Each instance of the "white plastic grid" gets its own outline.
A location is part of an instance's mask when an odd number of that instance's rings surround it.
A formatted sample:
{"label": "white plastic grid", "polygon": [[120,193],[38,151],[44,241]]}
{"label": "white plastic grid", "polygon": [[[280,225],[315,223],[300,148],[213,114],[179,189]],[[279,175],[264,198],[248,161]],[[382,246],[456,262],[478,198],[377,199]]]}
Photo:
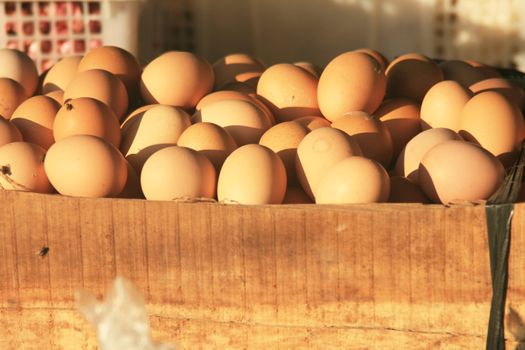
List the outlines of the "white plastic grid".
{"label": "white plastic grid", "polygon": [[[118,44],[135,53],[136,49],[136,24],[133,29],[133,23],[138,22],[137,1],[94,1],[90,0],[78,1],[35,0],[31,1],[0,1],[0,47],[7,47],[22,50],[35,60],[39,70],[43,71],[48,68],[60,58],[72,55],[82,55],[90,49],[106,44]],[[127,37],[115,38],[115,30],[119,35]],[[113,11],[112,8],[117,6],[117,10]]]}

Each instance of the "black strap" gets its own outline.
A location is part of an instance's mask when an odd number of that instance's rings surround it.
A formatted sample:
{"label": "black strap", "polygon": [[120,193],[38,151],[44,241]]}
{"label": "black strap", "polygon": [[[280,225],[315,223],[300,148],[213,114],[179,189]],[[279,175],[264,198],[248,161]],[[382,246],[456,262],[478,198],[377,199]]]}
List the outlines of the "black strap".
{"label": "black strap", "polygon": [[518,159],[507,175],[504,183],[500,188],[488,201],[486,207],[486,213],[491,271],[493,293],[487,335],[486,350],[505,350],[504,327],[504,319],[505,305],[508,282],[508,263],[510,250],[511,232],[511,224],[514,211],[514,203],[517,201],[523,176],[523,169],[525,162],[525,141],[521,146]]}

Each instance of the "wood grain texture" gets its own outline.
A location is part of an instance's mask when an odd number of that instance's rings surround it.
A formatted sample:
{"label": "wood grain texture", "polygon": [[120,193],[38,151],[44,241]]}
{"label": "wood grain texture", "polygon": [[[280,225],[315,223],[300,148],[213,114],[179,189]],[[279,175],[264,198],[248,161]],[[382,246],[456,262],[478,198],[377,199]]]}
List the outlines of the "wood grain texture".
{"label": "wood grain texture", "polygon": [[[74,308],[74,291],[84,287],[102,296],[116,274],[130,278],[147,299],[154,337],[177,344],[180,349],[292,349],[480,349],[484,346],[491,296],[490,272],[484,206],[479,206],[397,205],[393,204],[346,206],[244,206],[207,203],[182,203],[111,199],[83,199],[0,191],[3,208],[0,215],[0,349],[96,349],[95,333]],[[525,255],[521,251],[525,244],[525,204],[517,204],[513,222],[508,300],[520,315],[525,315]],[[51,248],[44,258],[36,254],[43,245]],[[508,333],[510,348],[516,345]]]}

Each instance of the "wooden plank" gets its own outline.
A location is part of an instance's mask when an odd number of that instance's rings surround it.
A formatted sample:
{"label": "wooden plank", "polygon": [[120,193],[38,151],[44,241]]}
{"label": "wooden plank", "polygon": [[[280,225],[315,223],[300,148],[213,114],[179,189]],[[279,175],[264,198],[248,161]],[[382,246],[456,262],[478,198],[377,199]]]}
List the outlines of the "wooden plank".
{"label": "wooden plank", "polygon": [[[482,348],[490,304],[491,288],[484,206],[391,205],[329,206],[246,206],[205,203],[184,203],[131,200],[79,199],[48,195],[0,191],[0,198],[5,208],[0,217],[0,349],[23,348],[22,344],[34,343],[46,349],[68,349],[74,343],[88,350],[96,342],[93,331],[74,309],[74,291],[85,286],[101,296],[116,273],[130,278],[145,296],[151,316],[154,333],[160,339],[182,344],[184,348],[363,348]],[[514,215],[510,263],[509,300],[521,316],[525,316],[525,256],[522,252],[525,241],[525,204],[518,204]],[[49,256],[42,258],[35,254],[44,243],[50,246]]]}

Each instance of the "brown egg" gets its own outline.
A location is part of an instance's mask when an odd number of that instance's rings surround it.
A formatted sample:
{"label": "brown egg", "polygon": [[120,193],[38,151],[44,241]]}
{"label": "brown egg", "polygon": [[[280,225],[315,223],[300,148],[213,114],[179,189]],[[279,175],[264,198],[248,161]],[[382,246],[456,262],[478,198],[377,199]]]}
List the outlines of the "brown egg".
{"label": "brown egg", "polygon": [[316,65],[312,63],[304,61],[300,61],[302,62],[297,62],[293,63],[294,65],[303,69],[310,73],[315,77],[316,77],[318,80],[322,72],[322,69]]}
{"label": "brown egg", "polygon": [[414,182],[408,178],[400,176],[390,176],[390,194],[388,202],[395,203],[429,203],[429,199],[425,195],[418,185],[418,184]]}
{"label": "brown egg", "polygon": [[465,140],[473,142],[480,145],[494,155],[501,158],[502,161],[513,154],[525,137],[525,125],[522,114],[518,108],[500,93],[492,91],[488,91],[477,94],[466,104],[461,113],[460,122],[460,133]]}
{"label": "brown egg", "polygon": [[231,82],[224,85],[220,88],[216,90],[219,91],[237,91],[246,94],[255,94],[256,92],[256,85],[255,87],[251,85],[244,82],[240,82],[234,81],[236,82]]}
{"label": "brown egg", "polygon": [[264,111],[258,107],[255,103],[241,100],[223,100],[207,106],[196,112],[192,119],[196,122],[209,122],[220,126],[230,133],[235,140],[238,146],[254,143],[258,143],[260,138],[265,131],[269,129],[272,125]]}
{"label": "brown egg", "polygon": [[465,105],[472,97],[472,93],[458,82],[450,80],[445,80],[436,84],[428,91],[423,100],[421,106],[421,125],[423,130],[431,128],[447,128],[455,131],[459,131],[460,125],[460,117],[461,111]]}
{"label": "brown egg", "polygon": [[10,121],[4,118],[0,118],[0,146],[10,143],[15,142],[22,141],[23,139],[21,134],[17,127]]}
{"label": "brown egg", "polygon": [[164,105],[158,105],[149,109],[143,114],[134,119],[125,132],[122,133],[122,139],[120,149],[137,172],[140,174],[143,164],[152,154],[161,149],[169,146],[176,145],[181,135],[191,124],[189,115],[183,110],[176,107]]}
{"label": "brown egg", "polygon": [[213,69],[215,76],[215,88],[218,89],[231,82],[245,82],[251,79],[258,74],[262,73],[266,68],[256,59],[246,54],[238,53],[240,54],[230,54],[220,59],[213,63]]}
{"label": "brown egg", "polygon": [[63,58],[53,65],[46,74],[42,84],[42,93],[47,94],[54,91],[64,91],[69,84],[74,78],[77,74],[78,66],[83,56],[70,56]]}
{"label": "brown egg", "polygon": [[119,121],[117,117],[109,107],[100,101],[88,97],[84,97],[70,100],[62,106],[56,115],[53,126],[53,137],[57,141],[73,135],[91,135],[100,137],[111,143],[116,147],[119,147],[121,137]]}
{"label": "brown egg", "polygon": [[485,79],[492,78],[500,78],[502,77],[500,73],[494,68],[485,64],[479,62],[474,60],[466,60],[465,62],[475,68],[485,76]]}
{"label": "brown egg", "polygon": [[428,58],[418,54],[406,54],[400,56],[391,62],[386,71],[387,83],[387,95],[390,97],[401,97],[412,98],[420,103],[430,88],[437,83],[443,80],[443,74],[439,66]]}
{"label": "brown egg", "polygon": [[44,95],[51,98],[61,105],[62,105],[63,101],[64,92],[61,90],[54,90],[56,91],[52,91]]}
{"label": "brown egg", "polygon": [[281,204],[285,195],[287,179],[286,176],[286,171],[281,159],[273,151],[266,147],[256,144],[251,144],[240,147],[236,150],[225,160],[218,179],[217,193],[219,201],[243,204],[261,205],[266,204]]}
{"label": "brown egg", "polygon": [[[262,72],[248,72],[250,73],[246,73],[237,75],[237,78],[243,80],[243,82],[242,83],[247,85],[254,89],[256,89],[258,84],[258,82],[262,74]],[[241,83],[239,82],[232,82],[225,85],[223,86],[227,86],[228,84],[237,83]]]}
{"label": "brown egg", "polygon": [[451,80],[455,81],[465,88],[469,88],[473,84],[485,79],[484,73],[472,66],[466,62],[458,60],[450,60],[439,63],[439,67],[440,67],[443,73],[444,80]]}
{"label": "brown egg", "polygon": [[53,189],[44,170],[44,159],[46,154],[45,150],[37,145],[25,142],[13,142],[0,147],[0,188],[7,190],[28,191],[42,193],[51,193]]}
{"label": "brown egg", "polygon": [[500,93],[506,97],[515,104],[518,108],[523,109],[525,105],[525,93],[522,89],[515,85],[511,82],[505,79],[501,78],[492,78],[490,79],[486,79],[472,85],[468,88],[475,94],[478,94],[482,92],[489,91],[495,91]]}
{"label": "brown egg", "polygon": [[294,65],[285,63],[274,65],[264,71],[257,86],[257,93],[269,107],[278,122],[293,120],[302,117],[320,113],[317,101],[317,89],[318,79],[303,69]]}
{"label": "brown egg", "polygon": [[500,186],[504,182],[505,172],[503,166],[493,155],[480,147],[470,143],[461,141],[447,141],[434,147],[425,154],[419,167],[419,182],[422,189],[433,202],[446,204],[457,201],[475,201],[488,199]]}
{"label": "brown egg", "polygon": [[403,176],[417,182],[419,164],[424,155],[432,148],[437,145],[446,141],[457,140],[462,140],[461,136],[457,133],[449,129],[441,128],[434,128],[422,132],[409,141],[398,157],[395,168],[395,174]]}
{"label": "brown egg", "polygon": [[127,180],[127,174],[126,161],[120,152],[113,145],[101,138],[90,135],[74,135],[56,142],[48,151],[44,161],[45,169],[51,183],[60,194],[77,197],[107,197],[116,196],[122,192]]}
{"label": "brown egg", "polygon": [[385,94],[386,82],[385,76],[380,64],[372,57],[365,53],[353,52],[348,52],[340,55],[333,59],[325,68],[319,80],[318,91],[318,101],[321,112],[326,119],[333,121],[344,116],[347,112],[360,111],[370,113],[374,112],[380,104]]}
{"label": "brown egg", "polygon": [[313,203],[312,199],[300,188],[298,187],[287,187],[284,199],[283,200],[282,204],[309,204]]}
{"label": "brown egg", "polygon": [[345,159],[328,168],[320,180],[316,190],[315,199],[316,204],[342,204],[365,203],[385,202],[389,199],[390,185],[389,177],[386,171],[380,164],[373,160],[357,156],[353,156]]}
{"label": "brown egg", "polygon": [[147,200],[182,200],[198,198],[214,198],[216,190],[217,176],[215,169],[212,164],[205,156],[198,152],[188,148],[176,146],[171,146],[162,149],[152,154],[145,163],[140,177],[142,189]]}
{"label": "brown egg", "polygon": [[321,178],[328,168],[334,165],[340,161],[351,156],[361,156],[362,152],[356,140],[341,130],[329,127],[315,129],[303,138],[297,149],[296,170],[298,179],[302,187],[313,200],[316,188]]}
{"label": "brown egg", "polygon": [[258,144],[268,147],[280,157],[286,169],[288,182],[288,186],[293,185],[298,185],[295,165],[295,161],[297,153],[297,148],[304,137],[308,134],[310,130],[295,121],[286,122],[280,123],[267,130],[262,136]]}
{"label": "brown egg", "polygon": [[214,81],[214,75],[212,67],[207,61],[189,52],[175,51],[170,51],[161,55],[149,63],[144,69],[141,79],[141,93],[145,102],[151,104],[157,103],[179,107],[186,109],[190,109],[194,108],[200,99],[212,90]]}
{"label": "brown egg", "polygon": [[32,97],[25,101],[15,110],[10,121],[20,130],[24,140],[38,145],[47,150],[54,142],[53,131],[53,125],[55,118],[60,106],[56,101],[49,97],[40,95]]}
{"label": "brown egg", "polygon": [[140,83],[140,78],[142,70],[136,58],[129,52],[121,48],[113,46],[104,46],[92,49],[83,57],[78,66],[78,73],[93,69],[101,69],[110,72],[121,80],[125,86],[129,97],[134,100],[138,96]]}
{"label": "brown egg", "polygon": [[90,97],[98,100],[104,103],[110,107],[119,119],[123,118],[128,107],[128,96],[124,85],[121,80],[105,70],[94,69],[77,74],[64,91],[64,101],[82,97]]}
{"label": "brown egg", "polygon": [[378,162],[384,167],[388,167],[392,159],[393,149],[392,139],[388,129],[384,126],[380,120],[363,112],[356,112],[336,120],[332,123],[332,127],[343,131],[352,137],[359,145],[364,157],[372,159]]}
{"label": "brown egg", "polygon": [[322,127],[327,127],[331,126],[331,122],[324,118],[325,117],[317,116],[305,116],[307,117],[302,117],[295,120],[294,121],[302,125],[311,131]]}
{"label": "brown egg", "polygon": [[9,78],[19,83],[24,89],[28,97],[33,95],[37,91],[39,77],[37,69],[32,59],[26,54],[18,50],[5,48],[0,48],[0,78]]}
{"label": "brown egg", "polygon": [[420,105],[413,100],[405,98],[386,99],[373,114],[380,119],[384,126],[388,129],[392,139],[393,147],[393,158],[396,159],[402,150],[411,139],[421,132],[420,113]]}
{"label": "brown egg", "polygon": [[5,119],[10,119],[15,109],[28,97],[24,89],[20,84],[13,80],[8,78],[0,78],[0,117],[3,117]]}
{"label": "brown egg", "polygon": [[226,130],[215,124],[211,123],[201,122],[192,125],[185,129],[179,138],[177,144],[178,146],[185,147],[198,151],[209,159],[212,163],[217,171],[220,171],[225,159],[237,148],[237,144],[231,135]]}
{"label": "brown egg", "polygon": [[368,48],[363,48],[355,50],[355,52],[359,52],[367,54],[373,57],[381,66],[382,71],[384,72],[388,66],[389,65],[389,61],[388,60],[383,54],[376,50]]}
{"label": "brown egg", "polygon": [[115,197],[119,198],[140,199],[145,198],[142,192],[140,181],[140,179],[136,172],[129,162],[126,161],[127,174],[127,178],[126,183],[123,190]]}

